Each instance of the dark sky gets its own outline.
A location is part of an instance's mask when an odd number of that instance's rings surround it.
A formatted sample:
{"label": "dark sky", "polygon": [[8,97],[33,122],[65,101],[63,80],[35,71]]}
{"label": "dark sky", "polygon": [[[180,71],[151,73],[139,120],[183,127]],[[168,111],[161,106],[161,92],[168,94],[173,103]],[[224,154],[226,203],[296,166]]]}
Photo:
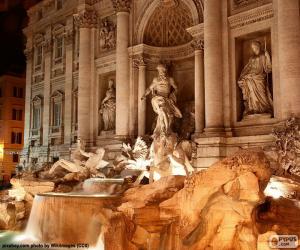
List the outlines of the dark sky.
{"label": "dark sky", "polygon": [[0,75],[9,72],[20,74],[25,73],[26,64],[25,59],[23,52],[26,40],[22,32],[22,28],[26,27],[28,17],[27,19],[26,8],[39,1],[29,0],[31,1],[23,0],[0,0],[0,6],[6,6],[0,10]]}

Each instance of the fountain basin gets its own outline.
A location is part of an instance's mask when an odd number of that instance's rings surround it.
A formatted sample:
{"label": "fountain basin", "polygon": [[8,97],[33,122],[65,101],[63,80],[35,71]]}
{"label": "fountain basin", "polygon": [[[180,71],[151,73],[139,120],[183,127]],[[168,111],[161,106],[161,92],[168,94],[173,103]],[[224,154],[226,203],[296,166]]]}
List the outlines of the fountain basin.
{"label": "fountain basin", "polygon": [[125,184],[124,179],[103,178],[90,178],[86,180],[85,180],[83,184],[83,190],[84,192],[89,194],[100,193],[106,195],[118,195],[124,192],[125,189],[124,184]]}
{"label": "fountain basin", "polygon": [[101,233],[102,227],[106,222],[106,218],[109,217],[111,207],[119,200],[117,195],[73,193],[45,193],[35,196],[30,216],[25,234],[35,239],[39,242],[43,242],[63,244],[76,244],[80,243],[87,244],[90,246],[95,246]]}

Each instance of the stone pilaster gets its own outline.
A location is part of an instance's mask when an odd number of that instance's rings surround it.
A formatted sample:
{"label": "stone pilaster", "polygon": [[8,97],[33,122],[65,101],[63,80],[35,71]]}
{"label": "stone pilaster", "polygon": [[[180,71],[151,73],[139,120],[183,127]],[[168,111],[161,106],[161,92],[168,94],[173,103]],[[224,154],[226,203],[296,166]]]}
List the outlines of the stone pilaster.
{"label": "stone pilaster", "polygon": [[195,38],[192,44],[195,50],[195,136],[196,136],[202,133],[204,129],[205,125],[205,110],[204,79],[204,42],[203,40],[199,38]]}
{"label": "stone pilaster", "polygon": [[91,54],[92,50],[91,45],[91,28],[97,26],[97,13],[93,10],[85,10],[80,13],[75,15],[74,16],[74,23],[78,26],[79,30],[79,61],[78,84],[78,137],[82,139],[86,142],[90,142],[92,132],[90,128],[90,114],[91,78]]}
{"label": "stone pilaster", "polygon": [[205,83],[205,132],[206,136],[218,136],[222,134],[224,130],[223,105],[223,94],[222,49],[222,0],[204,0],[204,40],[205,48],[204,53],[205,61],[204,65]]}
{"label": "stone pilaster", "polygon": [[116,136],[128,136],[129,132],[129,94],[129,72],[130,74],[128,49],[129,43],[129,15],[130,5],[131,1],[127,0],[113,0],[113,5],[117,13],[117,28],[116,51]]}
{"label": "stone pilaster", "polygon": [[138,135],[141,136],[145,135],[146,131],[146,100],[141,100],[141,99],[144,94],[146,90],[146,64],[143,58],[141,56],[138,60],[137,64],[138,68]]}
{"label": "stone pilaster", "polygon": [[66,144],[70,144],[71,142],[72,117],[72,104],[73,72],[73,48],[74,40],[73,23],[73,19],[69,20],[68,19],[67,30],[65,34],[65,48],[66,60],[65,81],[65,94],[64,127],[64,143]]}
{"label": "stone pilaster", "polygon": [[33,56],[33,52],[32,45],[30,42],[30,38],[27,41],[27,47],[25,51],[26,59],[26,89],[25,104],[24,125],[24,148],[28,148],[30,141],[29,143],[30,134],[31,118],[30,113],[31,115],[31,103],[32,95],[31,97],[32,77]]}
{"label": "stone pilaster", "polygon": [[49,28],[46,33],[45,38],[44,47],[44,88],[43,119],[43,146],[48,146],[49,142],[49,137],[50,117],[50,95],[51,75],[51,59],[52,45],[51,32],[50,28]]}
{"label": "stone pilaster", "polygon": [[298,0],[274,0],[275,17],[277,18],[278,50],[278,63],[280,91],[281,112],[281,119],[288,119],[291,115],[300,117],[300,16],[299,12],[300,4]]}

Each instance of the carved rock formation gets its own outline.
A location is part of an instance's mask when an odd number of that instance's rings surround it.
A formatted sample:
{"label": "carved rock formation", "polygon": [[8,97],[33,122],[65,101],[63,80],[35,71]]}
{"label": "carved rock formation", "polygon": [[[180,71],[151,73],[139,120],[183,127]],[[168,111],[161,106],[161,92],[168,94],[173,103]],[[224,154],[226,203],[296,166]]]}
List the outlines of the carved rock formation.
{"label": "carved rock formation", "polygon": [[255,224],[252,215],[254,208],[264,200],[263,190],[270,178],[269,164],[263,152],[243,150],[215,164],[205,171],[195,173],[186,179],[183,189],[182,181],[185,177],[174,176],[163,178],[152,184],[134,189],[130,189],[126,192],[123,200],[126,201],[119,208],[126,216],[130,220],[136,225],[135,229],[131,234],[131,241],[140,247],[155,247],[150,249],[180,250],[189,249],[204,249],[208,247],[215,249],[256,249],[258,235],[255,229]]}

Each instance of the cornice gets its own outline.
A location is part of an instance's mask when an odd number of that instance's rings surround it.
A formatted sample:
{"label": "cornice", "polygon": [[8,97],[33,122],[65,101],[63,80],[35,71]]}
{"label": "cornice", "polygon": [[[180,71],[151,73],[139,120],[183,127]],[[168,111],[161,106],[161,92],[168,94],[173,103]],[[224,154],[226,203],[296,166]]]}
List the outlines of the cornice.
{"label": "cornice", "polygon": [[249,25],[258,22],[273,18],[274,14],[272,6],[272,4],[268,4],[261,6],[235,15],[228,17],[229,24],[231,29],[234,29]]}

